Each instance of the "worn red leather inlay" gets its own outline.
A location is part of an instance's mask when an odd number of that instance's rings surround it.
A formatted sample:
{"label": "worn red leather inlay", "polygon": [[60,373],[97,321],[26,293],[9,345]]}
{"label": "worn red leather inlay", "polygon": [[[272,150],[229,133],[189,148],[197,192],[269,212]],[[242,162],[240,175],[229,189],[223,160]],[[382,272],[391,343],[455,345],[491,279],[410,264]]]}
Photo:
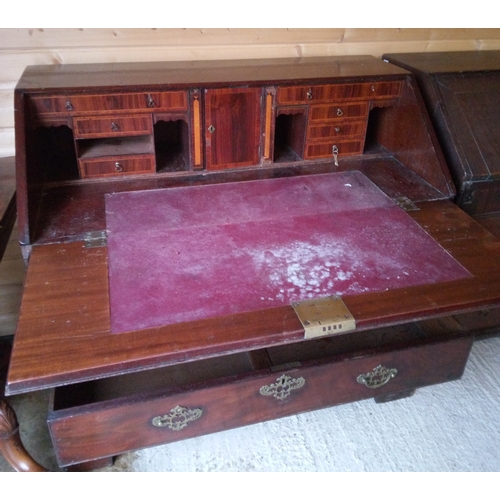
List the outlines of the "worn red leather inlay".
{"label": "worn red leather inlay", "polygon": [[112,332],[120,332],[278,306],[300,300],[334,294],[347,295],[421,285],[470,277],[469,273],[408,216],[360,172],[340,173],[113,194],[106,196],[106,207]]}

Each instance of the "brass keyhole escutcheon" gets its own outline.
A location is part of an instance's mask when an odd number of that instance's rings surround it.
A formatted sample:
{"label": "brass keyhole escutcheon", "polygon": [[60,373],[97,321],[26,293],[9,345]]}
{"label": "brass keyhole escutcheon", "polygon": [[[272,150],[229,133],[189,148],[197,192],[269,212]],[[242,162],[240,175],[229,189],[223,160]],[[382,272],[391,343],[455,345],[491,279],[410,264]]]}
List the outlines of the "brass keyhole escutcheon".
{"label": "brass keyhole escutcheon", "polygon": [[174,431],[179,431],[185,428],[191,422],[198,419],[202,416],[203,412],[200,408],[190,409],[189,408],[177,405],[176,407],[170,410],[170,412],[162,416],[154,417],[151,422],[154,427],[165,427]]}

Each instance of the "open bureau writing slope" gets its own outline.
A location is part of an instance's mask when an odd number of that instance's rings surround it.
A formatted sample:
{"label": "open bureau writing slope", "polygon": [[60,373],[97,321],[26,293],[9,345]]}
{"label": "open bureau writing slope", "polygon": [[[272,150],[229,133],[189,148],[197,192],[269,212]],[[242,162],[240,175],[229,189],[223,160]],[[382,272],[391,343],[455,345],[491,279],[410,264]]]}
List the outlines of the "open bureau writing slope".
{"label": "open bureau writing slope", "polygon": [[500,51],[461,51],[403,54],[387,54],[384,58],[414,73],[420,88],[451,173],[457,187],[457,197],[456,202],[461,208],[480,222],[498,237],[500,232]]}
{"label": "open bureau writing slope", "polygon": [[455,189],[411,73],[369,56],[319,59],[41,66],[27,67],[15,91],[18,209],[20,241],[29,267],[7,383],[8,394],[53,388],[48,423],[60,467],[92,468],[123,452],[370,397],[382,402],[411,394],[416,388],[461,377],[474,335],[497,326],[500,300],[500,242],[453,203]]}

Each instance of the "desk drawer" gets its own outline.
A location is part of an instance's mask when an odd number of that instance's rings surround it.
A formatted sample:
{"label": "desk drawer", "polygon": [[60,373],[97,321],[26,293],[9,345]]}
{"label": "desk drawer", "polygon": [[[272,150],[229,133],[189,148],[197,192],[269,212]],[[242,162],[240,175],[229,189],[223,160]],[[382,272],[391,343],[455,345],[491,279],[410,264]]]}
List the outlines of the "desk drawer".
{"label": "desk drawer", "polygon": [[73,119],[74,133],[76,139],[87,138],[110,137],[150,134],[153,133],[152,118],[149,113],[144,115],[115,116],[76,118]]}
{"label": "desk drawer", "polygon": [[[335,345],[325,348],[330,339],[306,342],[310,346],[302,349],[302,344],[252,353],[246,353],[98,381],[58,389],[53,397],[54,405],[49,415],[49,426],[59,463],[64,466],[119,454],[129,450],[162,444],[339,404],[396,393],[423,386],[459,378],[463,372],[472,340],[463,337],[452,341],[422,345],[387,352],[383,349],[337,355],[328,359],[315,359],[323,352],[336,351]],[[271,367],[264,369],[254,362],[256,357],[266,357],[271,363]],[[78,397],[91,394],[100,400],[79,402]],[[272,366],[285,360],[282,366]]]}
{"label": "desk drawer", "polygon": [[187,111],[187,91],[170,91],[168,92],[136,93],[113,94],[75,95],[31,96],[30,100],[33,111],[38,114],[59,114],[74,115],[101,112],[155,111],[159,110],[170,111]]}
{"label": "desk drawer", "polygon": [[94,159],[79,160],[80,173],[82,178],[91,178],[137,174],[153,173],[155,170],[155,159],[154,155],[139,155],[135,156],[130,156],[116,157],[108,159],[104,159],[100,158]]}

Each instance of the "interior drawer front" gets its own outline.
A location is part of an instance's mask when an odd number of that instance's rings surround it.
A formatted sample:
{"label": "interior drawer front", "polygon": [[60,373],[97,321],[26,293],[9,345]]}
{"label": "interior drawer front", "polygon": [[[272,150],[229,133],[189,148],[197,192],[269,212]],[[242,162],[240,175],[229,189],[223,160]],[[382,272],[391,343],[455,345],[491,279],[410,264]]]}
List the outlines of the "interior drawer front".
{"label": "interior drawer front", "polygon": [[206,387],[163,396],[145,395],[50,412],[49,425],[58,460],[61,466],[119,454],[126,451],[175,441],[343,403],[400,392],[418,387],[457,379],[462,375],[471,345],[471,339],[463,338],[450,342],[416,347],[348,360],[315,363],[292,369],[283,368],[277,371],[266,370]]}
{"label": "interior drawer front", "polygon": [[395,81],[393,82],[370,82],[351,84],[322,85],[304,86],[279,87],[277,95],[277,102],[280,104],[301,104],[308,103],[327,102],[333,100],[353,100],[360,99],[367,100],[381,98],[397,97],[401,94],[402,81]]}
{"label": "interior drawer front", "polygon": [[344,123],[327,123],[310,125],[307,130],[307,140],[317,140],[341,137],[344,138],[349,137],[365,136],[366,124],[365,120],[360,122]]}
{"label": "interior drawer front", "polygon": [[137,156],[118,157],[109,159],[101,159],[79,160],[81,178],[92,178],[113,176],[152,173],[155,171],[155,160],[154,155],[139,155]]}
{"label": "interior drawer front", "polygon": [[115,94],[84,95],[52,96],[34,96],[30,97],[31,104],[35,112],[39,114],[82,114],[100,112],[110,112],[151,111],[163,110],[174,111],[183,111],[187,110],[187,91],[171,91],[169,92],[135,93]]}
{"label": "interior drawer front", "polygon": [[152,120],[151,115],[133,115],[129,116],[119,116],[99,117],[77,118],[73,118],[74,132],[76,138],[90,138],[107,137],[124,136],[148,134],[152,134]]}
{"label": "interior drawer front", "polygon": [[352,118],[367,118],[368,112],[368,103],[336,103],[329,105],[321,105],[311,106],[309,112],[309,122],[328,121],[343,121]]}
{"label": "interior drawer front", "polygon": [[362,154],[364,147],[364,138],[360,139],[347,141],[336,141],[332,140],[328,142],[312,143],[306,144],[305,159],[333,158],[333,147],[337,145],[338,151],[338,157],[345,156]]}

